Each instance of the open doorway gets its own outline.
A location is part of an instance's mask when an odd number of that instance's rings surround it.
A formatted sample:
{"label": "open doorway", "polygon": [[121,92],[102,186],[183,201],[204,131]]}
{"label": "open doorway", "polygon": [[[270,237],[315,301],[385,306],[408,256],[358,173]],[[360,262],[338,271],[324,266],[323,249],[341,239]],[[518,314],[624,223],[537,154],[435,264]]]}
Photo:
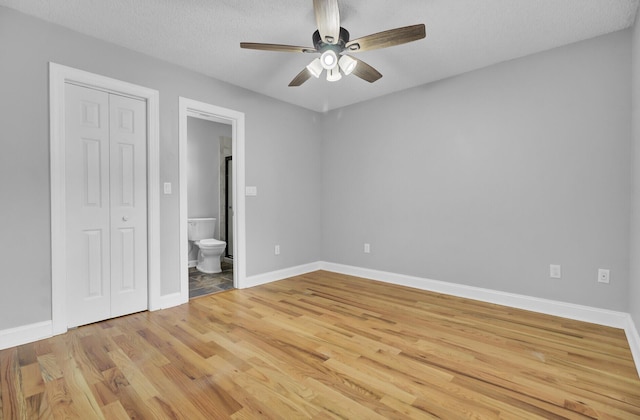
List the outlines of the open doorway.
{"label": "open doorway", "polygon": [[[241,288],[245,277],[244,244],[244,195],[236,192],[244,190],[244,115],[238,112],[180,97],[180,214],[181,292],[186,299],[233,287]],[[228,158],[233,158],[233,165],[228,164]]]}
{"label": "open doorway", "polygon": [[233,288],[233,252],[229,253],[229,249],[233,246],[232,238],[233,226],[233,206],[227,202],[228,190],[234,187],[226,182],[230,179],[227,173],[227,159],[232,159],[232,126],[228,123],[187,116],[187,194],[189,289],[189,298],[197,297],[228,290]]}

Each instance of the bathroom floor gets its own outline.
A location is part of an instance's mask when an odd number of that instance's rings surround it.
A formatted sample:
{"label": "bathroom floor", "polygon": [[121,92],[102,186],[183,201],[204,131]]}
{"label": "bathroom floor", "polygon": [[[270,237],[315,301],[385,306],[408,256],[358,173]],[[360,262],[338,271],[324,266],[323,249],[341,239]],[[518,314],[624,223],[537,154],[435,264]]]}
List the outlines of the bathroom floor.
{"label": "bathroom floor", "polygon": [[189,269],[189,298],[191,298],[233,289],[233,264],[223,261],[221,264],[222,272],[214,274],[207,274],[199,272],[195,267]]}

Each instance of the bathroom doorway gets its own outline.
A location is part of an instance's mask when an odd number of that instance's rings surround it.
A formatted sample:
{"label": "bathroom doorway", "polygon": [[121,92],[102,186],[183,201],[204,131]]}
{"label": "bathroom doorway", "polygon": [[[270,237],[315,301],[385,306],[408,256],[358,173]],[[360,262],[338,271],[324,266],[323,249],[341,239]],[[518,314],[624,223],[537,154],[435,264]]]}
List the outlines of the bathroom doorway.
{"label": "bathroom doorway", "polygon": [[[191,298],[227,290],[233,289],[233,265],[227,251],[228,222],[231,218],[227,198],[228,184],[227,159],[232,157],[232,127],[228,123],[188,116],[187,121],[187,202],[189,253],[189,297]],[[208,246],[211,241],[218,245]]]}
{"label": "bathroom doorway", "polygon": [[[244,195],[235,192],[244,190],[244,115],[238,112],[180,97],[180,203],[181,295],[189,298],[241,286],[245,276],[244,213]],[[202,260],[207,253],[198,252],[203,237],[194,241],[193,222],[199,219],[215,219],[213,233],[206,239],[227,243],[220,255],[220,271],[216,273],[207,271],[212,260]],[[236,161],[231,166],[227,161]]]}

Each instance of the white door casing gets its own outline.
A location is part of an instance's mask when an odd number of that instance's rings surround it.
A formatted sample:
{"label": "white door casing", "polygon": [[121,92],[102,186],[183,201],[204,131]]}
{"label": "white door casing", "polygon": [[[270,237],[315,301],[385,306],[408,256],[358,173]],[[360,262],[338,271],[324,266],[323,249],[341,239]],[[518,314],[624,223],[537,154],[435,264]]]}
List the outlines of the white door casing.
{"label": "white door casing", "polygon": [[159,147],[159,95],[158,91],[54,63],[49,63],[50,133],[51,217],[52,301],[51,335],[61,334],[67,331],[67,272],[68,268],[66,246],[66,190],[65,175],[66,171],[65,140],[65,83],[71,83],[146,101],[147,120],[146,124],[147,134],[147,235],[148,306],[151,311],[176,305],[178,302],[161,294],[160,263],[160,210]]}
{"label": "white door casing", "polygon": [[66,83],[66,203],[68,327],[74,327],[147,309],[147,249],[146,162],[146,105],[143,101]]}
{"label": "white door casing", "polygon": [[231,224],[232,228],[228,235],[227,239],[227,245],[232,253],[235,247],[234,242],[234,230],[235,222],[234,217],[235,217],[233,205],[234,201],[233,193],[233,189],[232,187],[234,182],[233,177],[233,159],[229,159],[230,171],[228,177],[229,179],[227,187],[227,194],[228,198],[226,215],[227,219],[227,225]]}
{"label": "white door casing", "polygon": [[230,124],[232,128],[232,145],[233,167],[232,202],[234,223],[233,228],[233,250],[234,288],[246,288],[246,254],[245,199],[244,191],[245,187],[245,113],[186,98],[179,97],[179,145],[180,175],[180,282],[181,286],[179,299],[182,304],[189,300],[188,291],[188,239],[187,228],[188,224],[187,203],[187,121],[188,117],[198,118],[225,124]]}

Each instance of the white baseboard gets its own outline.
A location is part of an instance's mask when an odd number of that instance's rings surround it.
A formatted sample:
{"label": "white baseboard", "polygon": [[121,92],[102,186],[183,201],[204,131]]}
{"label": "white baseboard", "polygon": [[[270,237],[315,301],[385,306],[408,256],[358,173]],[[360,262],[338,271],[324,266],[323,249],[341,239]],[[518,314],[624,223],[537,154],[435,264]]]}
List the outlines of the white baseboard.
{"label": "white baseboard", "polygon": [[3,330],[0,331],[0,350],[21,345],[32,342],[51,337],[53,336],[53,330],[52,321],[50,320]]}
{"label": "white baseboard", "polygon": [[625,328],[625,333],[627,337],[632,354],[639,375],[640,377],[640,336],[631,315],[628,315]]}
{"label": "white baseboard", "polygon": [[355,276],[425,290],[517,308],[607,326],[624,329],[627,323],[628,314],[625,313],[539,298],[464,285],[369,269],[333,263],[320,262],[321,269],[338,273]]}
{"label": "white baseboard", "polygon": [[320,269],[347,275],[355,276],[409,287],[481,301],[581,321],[617,328],[624,329],[627,337],[637,370],[640,377],[640,337],[631,316],[627,313],[544,299],[464,285],[398,274],[376,270],[326,262],[319,262]]}
{"label": "white baseboard", "polygon": [[321,269],[321,263],[319,262],[312,263],[301,265],[283,269],[256,275],[246,277],[239,288],[247,288],[256,286],[304,274],[319,270]]}
{"label": "white baseboard", "polygon": [[[637,369],[640,376],[640,336],[630,314],[580,305],[475,287],[364,268],[320,261],[247,277],[243,281],[239,288],[248,288],[320,270],[324,270],[349,275],[440,293],[542,313],[607,326],[624,329]],[[0,331],[0,350],[36,341],[53,336],[52,321],[41,322]],[[163,309],[187,303],[188,297],[179,292],[161,297],[159,307],[150,310]]]}
{"label": "white baseboard", "polygon": [[159,303],[157,307],[150,307],[149,310],[152,311],[169,308],[183,304],[187,303],[189,299],[188,295],[188,291],[185,293],[177,292],[172,294],[164,295],[160,296],[158,304]]}
{"label": "white baseboard", "polygon": [[[49,320],[40,322],[2,330],[0,330],[0,350],[33,342],[52,337],[52,336],[66,332],[66,328],[62,331],[54,332],[53,327],[53,322]],[[150,311],[168,308],[186,303],[188,302],[188,296],[186,300],[181,293],[170,294],[172,295],[161,296],[158,307],[153,308],[149,308]]]}

